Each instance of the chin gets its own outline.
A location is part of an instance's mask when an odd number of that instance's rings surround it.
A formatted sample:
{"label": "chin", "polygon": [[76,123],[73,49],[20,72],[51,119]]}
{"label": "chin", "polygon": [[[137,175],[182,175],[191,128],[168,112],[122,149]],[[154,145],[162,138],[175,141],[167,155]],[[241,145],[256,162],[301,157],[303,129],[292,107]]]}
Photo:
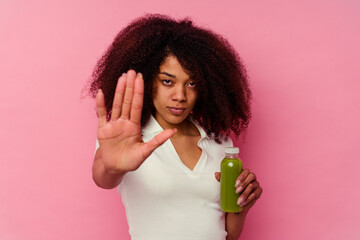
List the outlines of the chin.
{"label": "chin", "polygon": [[[172,112],[165,111],[161,111],[163,112],[157,112],[158,118],[159,116],[158,122],[165,122],[168,124],[174,125],[178,125],[185,121],[190,114],[190,112],[184,112],[181,114],[177,115],[170,113]],[[155,113],[155,117],[156,119],[156,115]]]}
{"label": "chin", "polygon": [[183,122],[187,117],[177,116],[171,116],[170,118],[166,119],[165,120],[172,124],[179,124]]}
{"label": "chin", "polygon": [[165,116],[167,117],[163,119],[165,120],[169,123],[174,124],[179,124],[186,120],[186,119],[189,115],[190,114],[185,115],[187,114],[184,114],[180,115],[173,115]]}

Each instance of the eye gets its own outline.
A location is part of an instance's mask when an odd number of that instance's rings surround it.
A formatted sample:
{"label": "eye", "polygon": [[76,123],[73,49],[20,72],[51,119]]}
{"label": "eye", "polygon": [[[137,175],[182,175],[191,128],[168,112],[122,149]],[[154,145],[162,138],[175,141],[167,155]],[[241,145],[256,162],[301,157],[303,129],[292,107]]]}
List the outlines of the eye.
{"label": "eye", "polygon": [[162,84],[166,86],[170,86],[172,83],[172,81],[168,79],[163,79],[165,80],[161,80]]}
{"label": "eye", "polygon": [[195,87],[196,85],[194,81],[192,81],[188,83],[187,86],[191,87]]}

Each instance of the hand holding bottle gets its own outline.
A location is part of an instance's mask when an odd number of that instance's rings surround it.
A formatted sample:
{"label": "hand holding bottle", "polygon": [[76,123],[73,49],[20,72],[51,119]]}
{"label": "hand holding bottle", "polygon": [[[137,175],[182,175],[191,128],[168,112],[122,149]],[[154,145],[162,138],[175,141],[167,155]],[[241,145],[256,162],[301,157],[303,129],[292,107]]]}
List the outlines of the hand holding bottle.
{"label": "hand holding bottle", "polygon": [[[234,184],[234,190],[236,193],[240,193],[240,197],[237,200],[237,204],[242,207],[242,211],[247,213],[250,209],[260,197],[263,191],[264,190],[260,187],[260,183],[257,180],[256,175],[248,169],[244,169],[238,177],[235,183]],[[221,173],[219,172],[215,172],[215,178],[220,182],[221,177]]]}

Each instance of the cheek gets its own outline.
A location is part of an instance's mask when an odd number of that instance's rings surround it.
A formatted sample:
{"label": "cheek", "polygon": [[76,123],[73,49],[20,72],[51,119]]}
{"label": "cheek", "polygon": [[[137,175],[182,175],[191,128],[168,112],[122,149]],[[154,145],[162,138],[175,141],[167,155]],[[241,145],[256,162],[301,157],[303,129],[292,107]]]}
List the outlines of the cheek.
{"label": "cheek", "polygon": [[153,102],[154,106],[159,106],[166,105],[166,97],[164,93],[158,91],[156,95],[153,98]]}
{"label": "cheek", "polygon": [[195,92],[191,92],[188,96],[188,98],[192,105],[196,105],[195,104],[197,100],[197,93]]}

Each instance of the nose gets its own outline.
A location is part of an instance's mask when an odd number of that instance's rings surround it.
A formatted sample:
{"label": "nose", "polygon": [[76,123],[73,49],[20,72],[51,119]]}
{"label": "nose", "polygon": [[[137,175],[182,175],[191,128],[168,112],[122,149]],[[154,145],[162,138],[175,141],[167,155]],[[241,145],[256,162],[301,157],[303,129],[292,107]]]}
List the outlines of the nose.
{"label": "nose", "polygon": [[183,102],[186,101],[186,90],[185,86],[179,86],[174,88],[174,91],[172,95],[172,100],[177,101]]}

